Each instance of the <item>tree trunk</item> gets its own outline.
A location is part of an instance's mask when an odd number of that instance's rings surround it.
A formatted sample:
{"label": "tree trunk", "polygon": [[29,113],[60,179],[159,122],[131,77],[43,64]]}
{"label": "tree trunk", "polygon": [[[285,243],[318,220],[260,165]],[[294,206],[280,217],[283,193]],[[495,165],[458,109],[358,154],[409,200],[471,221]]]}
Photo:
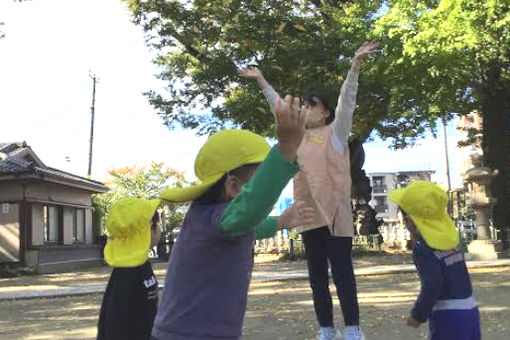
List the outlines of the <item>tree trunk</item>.
{"label": "tree trunk", "polygon": [[484,164],[493,169],[497,169],[499,173],[494,179],[492,185],[492,194],[498,200],[493,210],[493,221],[494,225],[500,233],[500,239],[505,240],[505,248],[508,248],[510,225],[510,171],[509,173],[510,161],[510,94],[508,88],[500,76],[499,67],[491,67],[487,75],[487,82],[484,88],[482,101],[483,119],[483,140]]}

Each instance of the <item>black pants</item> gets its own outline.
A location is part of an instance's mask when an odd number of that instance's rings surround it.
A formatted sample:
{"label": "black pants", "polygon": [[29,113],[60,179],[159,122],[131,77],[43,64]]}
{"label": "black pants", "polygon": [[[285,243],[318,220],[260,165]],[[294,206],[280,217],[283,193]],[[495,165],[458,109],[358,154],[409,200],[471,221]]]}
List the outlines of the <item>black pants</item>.
{"label": "black pants", "polygon": [[333,279],[337,292],[346,326],[354,326],[359,325],[359,312],[356,283],[353,268],[351,256],[352,246],[352,237],[335,237],[331,235],[328,227],[323,227],[307,231],[302,233],[304,242],[309,274],[309,278],[312,290],[314,306],[317,318],[321,327],[333,327],[333,314],[332,299],[329,288],[328,259],[331,265]]}

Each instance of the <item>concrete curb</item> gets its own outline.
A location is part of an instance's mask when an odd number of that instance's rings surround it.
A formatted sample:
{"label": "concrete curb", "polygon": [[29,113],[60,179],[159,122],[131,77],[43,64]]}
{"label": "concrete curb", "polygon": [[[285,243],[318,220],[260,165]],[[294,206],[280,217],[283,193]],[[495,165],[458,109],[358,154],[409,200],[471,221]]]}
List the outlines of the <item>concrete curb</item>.
{"label": "concrete curb", "polygon": [[[59,289],[53,289],[41,291],[33,290],[22,290],[14,292],[6,292],[0,293],[0,301],[19,300],[45,298],[53,298],[70,297],[97,294],[103,294],[106,288],[106,283],[102,284],[95,284],[83,286],[75,286],[63,287]],[[413,273],[417,271],[412,263],[408,265],[391,265],[371,267],[367,267],[355,269],[355,274],[357,277]],[[286,271],[282,273],[262,272],[254,273],[252,277],[252,282],[256,283],[281,281],[300,280],[308,280],[308,271],[304,270],[298,270]],[[466,266],[470,269],[485,268],[510,267],[510,259],[487,261],[468,261]],[[164,282],[161,277],[157,277],[159,282]],[[160,283],[158,288],[162,289],[164,284]]]}

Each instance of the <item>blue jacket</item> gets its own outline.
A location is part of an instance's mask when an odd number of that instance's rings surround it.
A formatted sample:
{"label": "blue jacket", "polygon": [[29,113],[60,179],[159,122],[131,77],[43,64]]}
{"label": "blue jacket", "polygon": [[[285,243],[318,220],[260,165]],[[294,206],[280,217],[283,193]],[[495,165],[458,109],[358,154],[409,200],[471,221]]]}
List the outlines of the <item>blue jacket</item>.
{"label": "blue jacket", "polygon": [[417,300],[410,314],[417,320],[421,322],[426,322],[435,306],[438,309],[438,305],[449,307],[441,309],[465,309],[466,301],[473,305],[475,301],[471,299],[472,293],[472,287],[462,251],[458,248],[448,251],[441,251],[433,249],[427,246],[423,240],[418,240],[415,244],[413,251],[413,259],[419,274],[421,285],[421,290]]}

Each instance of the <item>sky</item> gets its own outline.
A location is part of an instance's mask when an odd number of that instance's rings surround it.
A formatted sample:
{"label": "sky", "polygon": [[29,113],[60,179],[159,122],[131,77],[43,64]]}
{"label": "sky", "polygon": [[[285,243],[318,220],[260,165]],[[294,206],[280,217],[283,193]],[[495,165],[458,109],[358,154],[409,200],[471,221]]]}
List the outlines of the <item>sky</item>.
{"label": "sky", "polygon": [[[83,176],[87,175],[90,126],[90,109],[92,98],[92,73],[99,78],[96,90],[95,123],[92,178],[105,181],[108,169],[137,165],[148,165],[151,161],[164,162],[169,166],[184,172],[189,181],[195,179],[193,172],[194,157],[205,139],[188,130],[168,130],[143,95],[146,90],[161,90],[166,85],[154,76],[160,72],[151,62],[153,55],[144,42],[142,30],[130,21],[130,15],[121,0],[35,0],[18,3],[11,0],[0,0],[0,22],[6,23],[2,28],[6,36],[0,40],[0,142],[26,141],[46,165]],[[446,171],[442,131],[437,140],[429,136],[420,142],[418,146],[401,151],[391,151],[388,141],[377,140],[365,145],[366,156],[365,169],[366,173],[414,170],[437,170],[432,180],[446,184]],[[452,187],[460,186],[460,154],[456,146],[458,138],[453,122],[448,125],[448,137]]]}

